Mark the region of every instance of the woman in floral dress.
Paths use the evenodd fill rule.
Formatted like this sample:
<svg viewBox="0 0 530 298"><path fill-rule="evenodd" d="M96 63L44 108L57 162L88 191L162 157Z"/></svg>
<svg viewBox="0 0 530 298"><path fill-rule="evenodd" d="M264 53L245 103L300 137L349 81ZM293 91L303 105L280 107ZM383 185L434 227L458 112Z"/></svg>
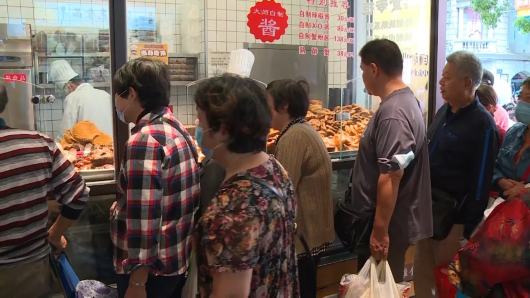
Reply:
<svg viewBox="0 0 530 298"><path fill-rule="evenodd" d="M295 244L295 225L296 207L292 183L283 167L275 159L264 153L271 120L271 114L264 90L253 80L233 75L225 75L209 79L200 84L195 94L199 123L197 128L204 132L199 146L213 150L212 157L226 169L226 175L220 188L205 210L197 229L197 259L199 270L199 284L201 297L299 297Z"/></svg>

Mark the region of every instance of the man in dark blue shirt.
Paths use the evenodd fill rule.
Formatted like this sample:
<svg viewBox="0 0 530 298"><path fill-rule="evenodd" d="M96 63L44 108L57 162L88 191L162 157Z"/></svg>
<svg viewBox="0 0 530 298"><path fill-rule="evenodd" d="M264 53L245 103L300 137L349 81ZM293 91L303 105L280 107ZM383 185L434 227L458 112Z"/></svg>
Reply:
<svg viewBox="0 0 530 298"><path fill-rule="evenodd" d="M472 232L481 220L488 201L493 173L494 163L499 149L499 134L493 117L478 101L475 92L481 83L483 72L481 62L472 52L458 51L449 55L439 83L442 96L447 103L438 111L428 131L431 178L431 188L440 189L457 200L462 206L449 236L441 241L427 239L419 241L415 248L415 270L414 275L415 291L418 297L432 297L436 290L433 267L449 263L460 248L462 239L469 239Z"/></svg>

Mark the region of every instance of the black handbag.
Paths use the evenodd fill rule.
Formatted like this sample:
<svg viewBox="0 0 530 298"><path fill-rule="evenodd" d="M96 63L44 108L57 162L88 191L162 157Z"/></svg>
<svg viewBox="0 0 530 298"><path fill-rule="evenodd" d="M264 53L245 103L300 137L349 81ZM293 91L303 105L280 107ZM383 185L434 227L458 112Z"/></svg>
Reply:
<svg viewBox="0 0 530 298"><path fill-rule="evenodd" d="M355 210L353 207L342 201L339 201L337 205L337 211L334 217L334 225L336 233L346 250L354 252L359 245L369 245L370 236L372 231L375 214L375 212L363 212Z"/></svg>
<svg viewBox="0 0 530 298"><path fill-rule="evenodd" d="M432 239L439 241L446 239L449 235L456 220L458 214L465 201L466 197L460 203L452 196L441 190L437 188L433 188L431 191L432 197L433 230Z"/></svg>

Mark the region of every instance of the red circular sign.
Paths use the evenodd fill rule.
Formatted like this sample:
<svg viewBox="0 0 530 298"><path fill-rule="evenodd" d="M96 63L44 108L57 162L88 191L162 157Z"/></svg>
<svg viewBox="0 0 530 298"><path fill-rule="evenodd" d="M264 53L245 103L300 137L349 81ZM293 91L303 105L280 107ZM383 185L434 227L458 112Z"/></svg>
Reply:
<svg viewBox="0 0 530 298"><path fill-rule="evenodd" d="M263 0L262 2L258 2L252 7L248 16L248 20L247 24L250 29L250 33L254 35L256 39L260 40L263 42L272 42L275 40L279 40L281 36L285 34L285 31L288 26L288 17L285 9L281 5L273 0Z"/></svg>

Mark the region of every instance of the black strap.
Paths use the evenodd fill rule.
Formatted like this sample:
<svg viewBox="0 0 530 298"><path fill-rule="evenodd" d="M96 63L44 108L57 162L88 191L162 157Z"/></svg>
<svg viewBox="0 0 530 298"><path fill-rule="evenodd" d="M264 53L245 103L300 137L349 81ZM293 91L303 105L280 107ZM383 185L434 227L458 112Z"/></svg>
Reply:
<svg viewBox="0 0 530 298"><path fill-rule="evenodd" d="M281 199L285 206L287 206L287 201L285 197L280 193L278 189L267 182L265 180L257 178L253 176L247 175L243 175L245 176L238 176L235 180L235 181L244 180L248 180L255 183L265 187L269 189L272 192L278 197ZM303 246L309 258L310 256L311 258L311 252L306 240L305 239L301 233L296 229L297 235Z"/></svg>
<svg viewBox="0 0 530 298"><path fill-rule="evenodd" d="M189 135L183 131L177 123L173 122L168 119L167 119L163 117L159 118L161 122L163 122L167 123L177 130L183 136L191 151L195 161L198 165L198 154L193 142L190 140Z"/></svg>

